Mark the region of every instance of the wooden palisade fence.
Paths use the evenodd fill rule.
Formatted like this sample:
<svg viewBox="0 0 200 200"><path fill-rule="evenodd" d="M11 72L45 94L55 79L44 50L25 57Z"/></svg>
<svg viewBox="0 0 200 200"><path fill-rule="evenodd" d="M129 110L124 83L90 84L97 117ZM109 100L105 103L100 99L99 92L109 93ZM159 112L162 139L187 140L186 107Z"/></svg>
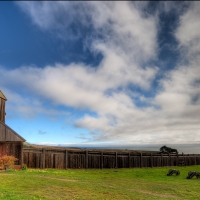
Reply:
<svg viewBox="0 0 200 200"><path fill-rule="evenodd" d="M134 151L122 151L118 150L114 151L108 150L78 150L56 149L50 149L46 148L40 149L32 149L24 148L23 155L23 160L27 167L32 168L53 168L62 169L75 168L84 169L95 168L99 169L108 168L131 168L154 167L175 166L186 165L184 166L193 165L200 165L200 154L159 154L141 153L137 153Z"/></svg>

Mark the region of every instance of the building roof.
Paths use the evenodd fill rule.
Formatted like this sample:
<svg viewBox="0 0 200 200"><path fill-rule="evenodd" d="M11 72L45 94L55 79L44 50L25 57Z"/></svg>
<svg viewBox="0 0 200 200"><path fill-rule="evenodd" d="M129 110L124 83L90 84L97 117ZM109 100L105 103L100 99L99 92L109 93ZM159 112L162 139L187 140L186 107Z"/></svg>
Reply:
<svg viewBox="0 0 200 200"><path fill-rule="evenodd" d="M2 122L0 120L0 142L25 142L26 140L13 130L8 126Z"/></svg>
<svg viewBox="0 0 200 200"><path fill-rule="evenodd" d="M0 89L0 98L4 99L6 101L7 100L3 93L2 93Z"/></svg>

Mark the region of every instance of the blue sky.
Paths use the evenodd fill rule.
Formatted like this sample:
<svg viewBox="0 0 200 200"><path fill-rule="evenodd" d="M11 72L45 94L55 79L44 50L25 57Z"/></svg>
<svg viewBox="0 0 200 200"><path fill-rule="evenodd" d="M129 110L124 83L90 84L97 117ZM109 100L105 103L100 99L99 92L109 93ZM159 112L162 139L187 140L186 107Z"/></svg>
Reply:
<svg viewBox="0 0 200 200"><path fill-rule="evenodd" d="M63 1L59 2L48 1L36 2L0 2L0 89L8 99L6 103L6 123L29 142L38 144L95 145L100 146L104 145L169 144L199 143L200 129L200 39L200 2L194 2L107 2L67 2Z"/></svg>

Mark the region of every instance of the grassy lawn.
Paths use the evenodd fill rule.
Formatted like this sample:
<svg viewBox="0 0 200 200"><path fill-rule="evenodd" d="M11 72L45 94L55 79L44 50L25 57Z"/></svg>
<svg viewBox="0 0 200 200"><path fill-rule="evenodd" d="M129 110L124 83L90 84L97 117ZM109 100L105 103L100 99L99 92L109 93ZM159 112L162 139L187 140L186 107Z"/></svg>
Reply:
<svg viewBox="0 0 200 200"><path fill-rule="evenodd" d="M0 199L17 199L21 200L44 199L82 199L89 200L95 199L116 200L131 199L135 200L140 199L150 199L148 200L157 199L194 199L200 199L200 180L195 177L191 179L186 179L188 171L200 171L200 165L196 166L182 167L174 167L180 171L180 176L166 176L168 170L173 168L169 167L162 168L122 169L111 169L97 170L93 169L83 170L59 170L47 169L43 170L35 169L30 169L22 171L0 171Z"/></svg>

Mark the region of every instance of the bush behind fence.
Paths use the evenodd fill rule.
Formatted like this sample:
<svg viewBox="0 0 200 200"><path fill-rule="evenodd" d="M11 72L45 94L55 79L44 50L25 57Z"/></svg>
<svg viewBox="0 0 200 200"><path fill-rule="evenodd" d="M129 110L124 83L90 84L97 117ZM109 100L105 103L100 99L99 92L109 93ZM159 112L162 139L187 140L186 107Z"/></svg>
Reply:
<svg viewBox="0 0 200 200"><path fill-rule="evenodd" d="M138 153L134 151L122 151L118 150L114 151L99 150L69 150L65 149L61 150L44 148L42 149L31 149L25 148L23 151L23 162L30 168L53 168L60 169L77 168L81 169L94 168L98 169L109 168L130 168L153 167L175 166L186 165L184 166L194 165L200 165L200 154L162 154L142 153Z"/></svg>

